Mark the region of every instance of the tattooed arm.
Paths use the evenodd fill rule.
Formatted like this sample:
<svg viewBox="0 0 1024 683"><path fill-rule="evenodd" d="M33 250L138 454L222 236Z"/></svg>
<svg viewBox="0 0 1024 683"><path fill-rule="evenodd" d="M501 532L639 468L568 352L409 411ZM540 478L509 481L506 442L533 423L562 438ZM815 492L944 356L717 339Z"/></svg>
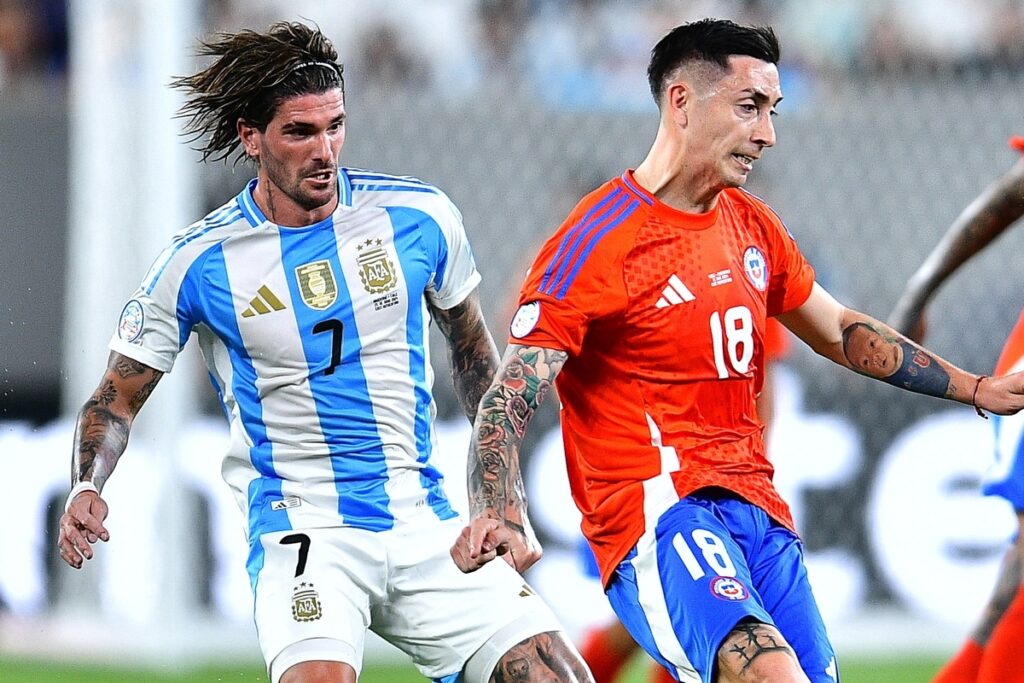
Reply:
<svg viewBox="0 0 1024 683"><path fill-rule="evenodd" d="M68 501L67 511L60 517L58 545L62 559L74 568L79 568L94 555L91 545L99 540L108 541L109 535L103 524L109 508L99 494L126 447L133 420L157 384L163 373L118 353L111 353L106 371L97 389L81 410L75 430L71 478L74 487L90 483L96 490L84 489Z"/></svg>
<svg viewBox="0 0 1024 683"><path fill-rule="evenodd" d="M926 304L946 279L970 258L988 245L1024 214L1024 158L1021 158L1013 167L986 189L962 211L942 238L908 282L888 320L891 326L919 342L924 336L923 314Z"/></svg>
<svg viewBox="0 0 1024 683"><path fill-rule="evenodd" d="M498 364L498 353L494 342L485 324L477 293L475 291L461 303L447 310L433 309L433 317L448 343L449 358L456 395L468 419L473 423L482 396L491 382Z"/></svg>
<svg viewBox="0 0 1024 683"><path fill-rule="evenodd" d="M537 409L551 389L553 381L567 359L567 353L559 350L513 344L508 347L492 384L482 398L474 426L468 462L468 481L471 522L451 550L453 558L462 571L473 571L501 554L520 573L537 561L542 553L528 519L526 494L520 467L519 451L529 423Z"/></svg>
<svg viewBox="0 0 1024 683"><path fill-rule="evenodd" d="M1013 414L1024 408L1024 372L997 378L983 378L959 368L913 342L883 323L860 312L844 307L816 283L807 301L797 309L778 317L786 326L819 354L859 373L907 390L960 402L999 414Z"/></svg>

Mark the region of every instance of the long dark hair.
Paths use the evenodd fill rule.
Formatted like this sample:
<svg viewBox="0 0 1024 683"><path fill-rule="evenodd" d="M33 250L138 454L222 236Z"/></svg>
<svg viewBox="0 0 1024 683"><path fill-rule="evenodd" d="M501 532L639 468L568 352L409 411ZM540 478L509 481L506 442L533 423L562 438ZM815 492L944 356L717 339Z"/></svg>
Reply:
<svg viewBox="0 0 1024 683"><path fill-rule="evenodd" d="M171 85L187 92L186 101L177 114L187 120L184 128L190 142L205 140L198 148L204 160L224 160L237 150L235 162L244 157L236 126L239 118L263 132L272 119L279 102L294 96L319 93L338 88L344 92L343 66L337 61L338 55L330 40L318 29L295 22L278 22L262 33L249 30L216 34L212 40L201 42L197 54L216 58L207 68L193 75L174 79Z"/></svg>

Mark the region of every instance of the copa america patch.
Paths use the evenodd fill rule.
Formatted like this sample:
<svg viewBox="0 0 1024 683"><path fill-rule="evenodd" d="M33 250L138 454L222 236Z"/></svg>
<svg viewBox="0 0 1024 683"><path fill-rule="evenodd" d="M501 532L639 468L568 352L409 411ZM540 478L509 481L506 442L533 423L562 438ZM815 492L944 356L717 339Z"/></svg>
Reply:
<svg viewBox="0 0 1024 683"><path fill-rule="evenodd" d="M710 588L713 595L720 599L728 601L739 601L746 600L750 594L746 587L739 581L733 577L717 576L711 581Z"/></svg>
<svg viewBox="0 0 1024 683"><path fill-rule="evenodd" d="M521 338L529 333L535 328L540 316L540 302L536 301L521 305L515 314L510 325L510 334L515 338Z"/></svg>
<svg viewBox="0 0 1024 683"><path fill-rule="evenodd" d="M762 251L757 246L750 246L745 251L742 258L744 271L748 279L758 291L763 291L767 288L768 274L768 268L766 259Z"/></svg>
<svg viewBox="0 0 1024 683"><path fill-rule="evenodd" d="M126 304L122 311L118 325L118 335L120 339L128 342L132 342L138 339L141 335L144 323L144 313L142 305L139 301L133 299Z"/></svg>

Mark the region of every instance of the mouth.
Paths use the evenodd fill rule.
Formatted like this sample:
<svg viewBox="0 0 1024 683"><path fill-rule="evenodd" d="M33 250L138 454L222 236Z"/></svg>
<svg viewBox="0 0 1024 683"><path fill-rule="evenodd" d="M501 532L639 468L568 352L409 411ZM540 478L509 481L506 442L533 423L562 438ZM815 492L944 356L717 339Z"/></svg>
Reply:
<svg viewBox="0 0 1024 683"><path fill-rule="evenodd" d="M331 169L325 169L306 176L306 179L316 184L327 185L334 179L334 171Z"/></svg>
<svg viewBox="0 0 1024 683"><path fill-rule="evenodd" d="M752 156L740 154L734 154L732 155L745 170L749 172L752 168L752 164L758 158Z"/></svg>

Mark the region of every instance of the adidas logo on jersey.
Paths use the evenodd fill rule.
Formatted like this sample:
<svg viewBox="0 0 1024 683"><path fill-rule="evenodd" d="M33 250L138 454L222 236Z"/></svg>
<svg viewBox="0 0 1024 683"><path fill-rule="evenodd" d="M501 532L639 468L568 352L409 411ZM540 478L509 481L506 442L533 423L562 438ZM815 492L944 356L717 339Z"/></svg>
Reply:
<svg viewBox="0 0 1024 683"><path fill-rule="evenodd" d="M681 280L674 274L669 277L668 285L664 289L661 296L657 302L656 307L660 309L674 305L692 301L696 298Z"/></svg>
<svg viewBox="0 0 1024 683"><path fill-rule="evenodd" d="M266 285L262 285L258 290L257 296L251 299L247 308L242 314L242 317L247 318L272 312L277 311L285 310L286 307L270 289Z"/></svg>

